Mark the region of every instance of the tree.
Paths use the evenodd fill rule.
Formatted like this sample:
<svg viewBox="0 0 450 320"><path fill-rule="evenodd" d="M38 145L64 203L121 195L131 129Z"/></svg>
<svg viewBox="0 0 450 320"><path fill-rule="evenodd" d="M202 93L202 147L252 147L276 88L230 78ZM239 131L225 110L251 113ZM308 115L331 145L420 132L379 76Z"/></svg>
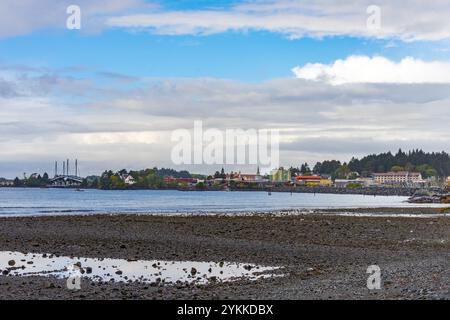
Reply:
<svg viewBox="0 0 450 320"><path fill-rule="evenodd" d="M14 185L15 187L19 187L23 185L21 180L17 177L14 179Z"/></svg>
<svg viewBox="0 0 450 320"><path fill-rule="evenodd" d="M324 174L331 175L341 166L341 162L336 160L327 161L329 160L321 162L317 162L313 169L314 173L319 174Z"/></svg>
<svg viewBox="0 0 450 320"><path fill-rule="evenodd" d="M309 165L307 163L303 163L305 164L302 164L300 170L301 174L306 175L311 174L311 171Z"/></svg>
<svg viewBox="0 0 450 320"><path fill-rule="evenodd" d="M405 170L405 168L401 166L395 165L397 166L393 166L391 169L391 171L396 172L406 171Z"/></svg>
<svg viewBox="0 0 450 320"><path fill-rule="evenodd" d="M200 182L196 185L196 189L201 190L205 190L206 188L205 184L202 182Z"/></svg>
<svg viewBox="0 0 450 320"><path fill-rule="evenodd" d="M290 167L289 170L292 178L293 177L298 176L301 172L299 168Z"/></svg>
<svg viewBox="0 0 450 320"><path fill-rule="evenodd" d="M349 176L351 172L350 168L349 167L346 163L344 163L336 170L332 176L332 179L347 179Z"/></svg>

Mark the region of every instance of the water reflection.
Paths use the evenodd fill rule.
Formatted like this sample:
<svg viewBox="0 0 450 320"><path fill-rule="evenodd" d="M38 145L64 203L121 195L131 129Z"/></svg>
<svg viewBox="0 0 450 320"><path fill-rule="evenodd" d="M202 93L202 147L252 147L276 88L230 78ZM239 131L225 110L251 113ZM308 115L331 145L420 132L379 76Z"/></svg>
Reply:
<svg viewBox="0 0 450 320"><path fill-rule="evenodd" d="M94 281L111 282L109 281L120 282L167 283L167 284L182 283L206 284L210 282L223 281L231 281L244 278L250 280L283 275L278 272L281 268L229 262L199 262L189 261L139 260L133 261L121 259L113 259L75 258L45 254L38 254L32 253L24 254L19 252L3 251L0 254L0 271L3 276L54 276L58 278L68 278L74 275L74 272L79 272L80 276L88 278Z"/></svg>

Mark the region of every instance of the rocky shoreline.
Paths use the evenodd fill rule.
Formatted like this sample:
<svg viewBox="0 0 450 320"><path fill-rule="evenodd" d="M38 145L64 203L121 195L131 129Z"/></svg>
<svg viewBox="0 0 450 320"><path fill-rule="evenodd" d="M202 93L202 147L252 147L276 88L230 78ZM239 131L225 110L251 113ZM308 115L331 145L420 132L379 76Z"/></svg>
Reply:
<svg viewBox="0 0 450 320"><path fill-rule="evenodd" d="M243 279L232 282L203 285L178 284L174 285L112 282L105 283L82 280L81 291L67 290L66 281L57 278L0 276L0 299L7 299L450 299L450 220L437 209L426 208L321 210L307 214L281 214L230 216L188 216L184 217L129 215L31 217L0 218L0 247L2 251L14 251L98 258L114 258L151 260L156 259L182 261L224 261L250 263L272 266L283 266L284 277L275 277L253 281ZM382 274L382 290L367 290L367 266L375 264L380 267ZM386 217L356 217L338 215L349 210L358 213L386 213ZM429 215L429 218L399 217L391 216L400 213Z"/></svg>
<svg viewBox="0 0 450 320"><path fill-rule="evenodd" d="M267 191L276 192L309 193L328 194L339 194L360 195L383 196L402 196L409 197L414 195L420 189L411 187L384 187L380 186L374 187L344 188L318 186L314 187L298 186L259 186L261 187L250 188L252 187L242 188L232 187L225 190L224 187L206 187L203 189L199 189L195 187L171 188L148 188L144 189L131 187L123 190L172 190L196 192L213 191L242 191L250 192L258 191L269 192ZM78 187L64 187L64 189L78 189ZM31 189L36 187L27 187ZM16 187L20 189L24 187Z"/></svg>
<svg viewBox="0 0 450 320"><path fill-rule="evenodd" d="M375 187L345 188L330 187L320 186L312 187L300 186L290 187L284 186L286 187L276 187L270 188L271 192L286 192L301 193L334 194L362 195L381 196L403 196L408 197L412 196L419 190L418 188L404 187ZM269 189L265 188L257 188L253 189L231 189L231 191L269 191Z"/></svg>

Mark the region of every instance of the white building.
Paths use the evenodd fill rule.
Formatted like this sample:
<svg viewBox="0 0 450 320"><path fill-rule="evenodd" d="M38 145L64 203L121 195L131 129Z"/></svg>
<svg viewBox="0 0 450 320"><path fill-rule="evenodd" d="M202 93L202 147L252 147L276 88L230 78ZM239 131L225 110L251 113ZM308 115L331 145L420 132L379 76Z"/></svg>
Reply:
<svg viewBox="0 0 450 320"><path fill-rule="evenodd" d="M13 186L14 185L14 181L13 180L9 180L1 178L0 179L0 186L5 187Z"/></svg>
<svg viewBox="0 0 450 320"><path fill-rule="evenodd" d="M421 173L417 172L409 172L403 171L401 172L397 172L377 173L373 174L375 183L379 185L407 185L424 183Z"/></svg>
<svg viewBox="0 0 450 320"><path fill-rule="evenodd" d="M130 175L128 175L124 177L123 180L126 185L134 185L136 182L134 178Z"/></svg>

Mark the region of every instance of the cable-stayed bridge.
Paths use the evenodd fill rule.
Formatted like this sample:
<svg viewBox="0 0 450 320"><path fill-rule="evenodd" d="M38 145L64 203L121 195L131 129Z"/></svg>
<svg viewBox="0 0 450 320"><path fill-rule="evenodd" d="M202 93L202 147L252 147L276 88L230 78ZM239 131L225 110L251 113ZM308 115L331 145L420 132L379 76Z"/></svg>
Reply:
<svg viewBox="0 0 450 320"><path fill-rule="evenodd" d="M68 158L67 160L62 162L62 175L58 170L58 163L59 162L55 161L55 168L54 177L50 180L49 187L80 187L84 179L79 176L78 161L79 160L75 160L75 165L74 170L72 175L70 172L70 162Z"/></svg>

